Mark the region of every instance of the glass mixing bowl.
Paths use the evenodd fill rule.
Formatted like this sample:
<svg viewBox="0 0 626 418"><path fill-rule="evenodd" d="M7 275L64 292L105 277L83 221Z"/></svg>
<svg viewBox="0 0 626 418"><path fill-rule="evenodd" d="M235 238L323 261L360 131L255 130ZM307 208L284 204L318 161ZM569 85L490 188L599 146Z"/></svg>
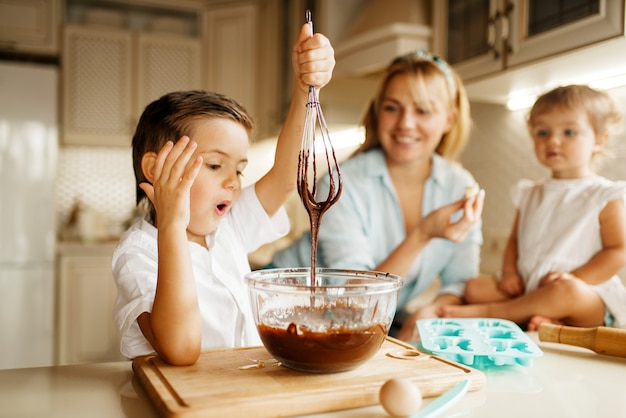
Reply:
<svg viewBox="0 0 626 418"><path fill-rule="evenodd" d="M377 352L387 335L396 310L398 292L402 285L402 278L382 272L317 268L315 278L316 284L312 285L310 268L256 270L246 275L246 279L252 304L252 309L261 339L268 352L285 367L308 372L338 372L353 369L364 363Z"/></svg>

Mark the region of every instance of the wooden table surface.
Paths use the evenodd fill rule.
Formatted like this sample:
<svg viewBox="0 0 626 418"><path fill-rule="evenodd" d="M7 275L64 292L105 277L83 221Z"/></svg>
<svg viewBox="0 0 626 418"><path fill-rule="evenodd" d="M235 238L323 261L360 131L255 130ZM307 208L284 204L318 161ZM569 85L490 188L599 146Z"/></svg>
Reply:
<svg viewBox="0 0 626 418"><path fill-rule="evenodd" d="M588 350L558 344L538 342L536 333L529 333L543 351L543 356L535 359L531 367L513 366L485 371L486 384L483 389L469 393L442 416L493 418L564 417L626 417L626 359L598 355ZM158 414L133 374L131 362L125 362L21 369L0 370L0 417L116 418L121 417L144 418L157 418ZM388 416L380 405L315 415L316 418L382 418Z"/></svg>

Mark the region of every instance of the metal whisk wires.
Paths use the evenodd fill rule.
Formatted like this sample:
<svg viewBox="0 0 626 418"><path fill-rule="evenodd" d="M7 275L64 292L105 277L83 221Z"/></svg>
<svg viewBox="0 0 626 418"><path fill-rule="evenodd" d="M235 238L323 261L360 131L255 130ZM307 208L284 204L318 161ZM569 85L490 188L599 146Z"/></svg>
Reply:
<svg viewBox="0 0 626 418"><path fill-rule="evenodd" d="M319 225L319 219L326 210L340 198L342 187L342 183L339 166L320 104L314 88L310 85L299 160L298 181L298 192L308 212L317 212L316 226ZM317 200L317 157L316 144L324 146L323 152L330 181L329 191L325 200ZM316 134L318 124L321 141L316 141ZM313 216L311 222L313 223Z"/></svg>
<svg viewBox="0 0 626 418"><path fill-rule="evenodd" d="M341 196L342 184L339 167L334 149L330 140L329 133L314 86L309 86L308 97L299 158L297 185L298 192L310 219L311 235L311 272L309 285L317 285L316 275L317 241L321 217ZM318 200L317 177L317 157L316 146L322 146L329 178L329 189L326 198ZM311 27L311 33L313 33L312 28L311 13L307 10L306 17L307 22ZM316 142L316 133L318 124L321 140Z"/></svg>

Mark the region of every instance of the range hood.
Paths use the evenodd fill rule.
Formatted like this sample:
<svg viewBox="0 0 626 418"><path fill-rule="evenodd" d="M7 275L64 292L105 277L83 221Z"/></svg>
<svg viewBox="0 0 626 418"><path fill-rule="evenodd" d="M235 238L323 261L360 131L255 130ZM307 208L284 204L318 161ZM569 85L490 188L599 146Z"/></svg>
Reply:
<svg viewBox="0 0 626 418"><path fill-rule="evenodd" d="M392 23L351 37L339 43L335 48L336 65L335 70L338 74L358 76L367 75L383 70L394 57L422 48L429 50L432 31L430 27L420 24L398 23Z"/></svg>
<svg viewBox="0 0 626 418"><path fill-rule="evenodd" d="M366 76L379 72L385 68L393 58L421 48L429 50L431 45L432 30L430 26L430 2L425 0L395 0L391 3L387 0L352 0L345 2L327 1L327 7L331 8L330 13L333 17L342 16L338 25L342 33L333 40L336 61L335 74L341 76L354 77ZM347 8L351 2L352 8Z"/></svg>

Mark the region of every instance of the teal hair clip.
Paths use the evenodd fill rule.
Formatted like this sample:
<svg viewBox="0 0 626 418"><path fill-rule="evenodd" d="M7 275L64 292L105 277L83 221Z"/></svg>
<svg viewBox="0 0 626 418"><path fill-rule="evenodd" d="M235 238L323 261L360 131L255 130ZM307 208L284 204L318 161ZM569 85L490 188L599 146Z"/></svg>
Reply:
<svg viewBox="0 0 626 418"><path fill-rule="evenodd" d="M424 61L428 61L433 62L445 77L449 88L450 93L454 96L456 95L456 83L450 67L446 61L437 56L433 55L427 51L421 48L415 51L398 57L393 60L391 66L401 61L409 59L420 59Z"/></svg>

